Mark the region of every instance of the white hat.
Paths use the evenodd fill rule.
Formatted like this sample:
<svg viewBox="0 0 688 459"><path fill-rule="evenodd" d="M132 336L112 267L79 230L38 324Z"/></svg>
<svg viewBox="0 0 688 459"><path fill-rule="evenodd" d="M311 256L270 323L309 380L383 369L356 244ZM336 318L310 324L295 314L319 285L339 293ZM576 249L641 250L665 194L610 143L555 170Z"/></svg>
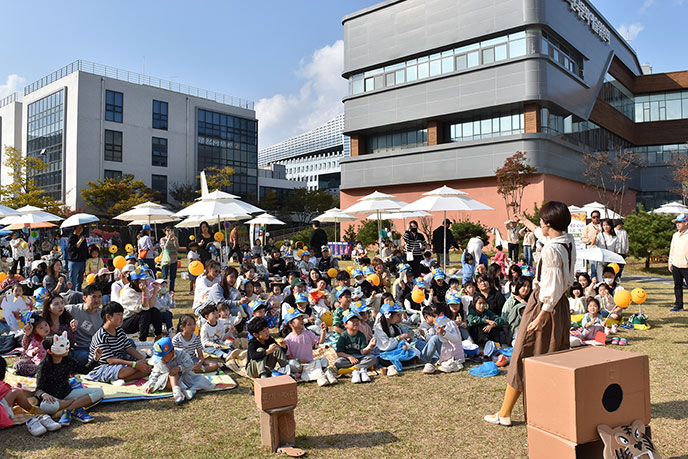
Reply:
<svg viewBox="0 0 688 459"><path fill-rule="evenodd" d="M133 272L135 269L135 265L131 264L126 264L121 270L122 273L126 273Z"/></svg>

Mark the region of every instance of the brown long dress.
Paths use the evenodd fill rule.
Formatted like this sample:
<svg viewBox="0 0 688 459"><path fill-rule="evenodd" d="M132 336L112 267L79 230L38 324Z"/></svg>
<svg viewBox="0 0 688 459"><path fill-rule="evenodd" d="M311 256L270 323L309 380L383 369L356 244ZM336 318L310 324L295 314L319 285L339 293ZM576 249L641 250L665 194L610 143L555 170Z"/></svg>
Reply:
<svg viewBox="0 0 688 459"><path fill-rule="evenodd" d="M526 331L528 326L540 313L542 304L539 300L539 284L533 290L523 314L508 370L507 383L520 392L524 392L524 380L523 359L530 357L568 349L570 345L569 331L570 327L570 313L568 300L564 294L556 304L553 310L540 331L530 333ZM571 256L571 247L563 244L569 254L569 264L572 263ZM541 262L537 270L538 281L540 280Z"/></svg>

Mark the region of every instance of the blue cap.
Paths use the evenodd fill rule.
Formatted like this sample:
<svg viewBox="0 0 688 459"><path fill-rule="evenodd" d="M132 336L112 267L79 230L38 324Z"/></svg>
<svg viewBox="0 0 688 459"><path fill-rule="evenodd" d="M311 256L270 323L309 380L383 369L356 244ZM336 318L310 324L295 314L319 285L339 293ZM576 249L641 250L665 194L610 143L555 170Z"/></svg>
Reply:
<svg viewBox="0 0 688 459"><path fill-rule="evenodd" d="M410 269L410 265L405 263L401 263L397 265L397 271L400 273Z"/></svg>
<svg viewBox="0 0 688 459"><path fill-rule="evenodd" d="M264 300L260 299L256 299L251 302L249 306L250 310L252 313L262 307L266 309L266 305Z"/></svg>
<svg viewBox="0 0 688 459"><path fill-rule="evenodd" d="M527 277L534 277L534 272L532 268L529 266L525 265L521 268L522 274L522 276Z"/></svg>
<svg viewBox="0 0 688 459"><path fill-rule="evenodd" d="M436 269L434 273L433 274L433 278L436 279L445 279L446 277L446 276L445 272L441 269Z"/></svg>
<svg viewBox="0 0 688 459"><path fill-rule="evenodd" d="M423 277L419 276L420 277L415 278L413 282L414 285L422 288L426 288L426 286L425 281Z"/></svg>
<svg viewBox="0 0 688 459"><path fill-rule="evenodd" d="M385 315L390 315L391 313L398 312L402 312L403 308L397 303L386 303L381 306L380 312Z"/></svg>
<svg viewBox="0 0 688 459"><path fill-rule="evenodd" d="M349 310L348 310L346 315L345 315L343 320L344 322L345 323L354 318L358 318L359 320L361 319L357 312L354 311L356 310L351 309Z"/></svg>
<svg viewBox="0 0 688 459"><path fill-rule="evenodd" d="M340 298L343 293L349 292L350 295L351 293L351 289L350 291L349 287L343 286L337 287L335 294L336 298Z"/></svg>
<svg viewBox="0 0 688 459"><path fill-rule="evenodd" d="M460 295L456 293L451 293L446 299L446 303L449 304L460 304L462 303L461 299L461 295Z"/></svg>
<svg viewBox="0 0 688 459"><path fill-rule="evenodd" d="M154 343L153 348L153 356L150 360L151 363L155 363L160 362L162 358L168 354L174 349L171 338L167 337L163 337Z"/></svg>
<svg viewBox="0 0 688 459"><path fill-rule="evenodd" d="M303 257L307 255L310 256L310 253L308 251L304 251L303 253L302 251L301 257Z"/></svg>
<svg viewBox="0 0 688 459"><path fill-rule="evenodd" d="M295 302L298 303L307 303L308 301L308 297L306 293L302 292L295 295Z"/></svg>
<svg viewBox="0 0 688 459"><path fill-rule="evenodd" d="M42 305L43 302L48 293L47 289L43 287L39 287L39 288L35 290L33 296L38 304Z"/></svg>
<svg viewBox="0 0 688 459"><path fill-rule="evenodd" d="M357 306L356 304L352 309L359 315L370 310L369 306L359 301Z"/></svg>
<svg viewBox="0 0 688 459"><path fill-rule="evenodd" d="M688 215L684 214L679 214L675 220L674 218L674 222L687 222L688 220Z"/></svg>
<svg viewBox="0 0 688 459"><path fill-rule="evenodd" d="M360 269L357 268L352 270L351 275L353 277L363 276L363 273L361 269Z"/></svg>
<svg viewBox="0 0 688 459"><path fill-rule="evenodd" d="M136 259L136 256L132 254L129 254L125 256L125 259L128 260L132 259Z"/></svg>
<svg viewBox="0 0 688 459"><path fill-rule="evenodd" d="M151 226L148 224L144 224L142 228L144 230L152 230Z"/></svg>
<svg viewBox="0 0 688 459"><path fill-rule="evenodd" d="M140 267L136 267L136 269L130 273L130 279L133 280L142 280L148 279L148 275L146 271Z"/></svg>
<svg viewBox="0 0 688 459"><path fill-rule="evenodd" d="M446 327L451 320L443 314L442 314L436 318L436 328L445 327Z"/></svg>
<svg viewBox="0 0 688 459"><path fill-rule="evenodd" d="M299 309L290 308L287 312L284 318L284 322L288 323L292 321L294 319L300 316L302 316L305 314L298 310Z"/></svg>
<svg viewBox="0 0 688 459"><path fill-rule="evenodd" d="M371 266L367 266L363 271L363 275L375 274L375 271L373 267Z"/></svg>

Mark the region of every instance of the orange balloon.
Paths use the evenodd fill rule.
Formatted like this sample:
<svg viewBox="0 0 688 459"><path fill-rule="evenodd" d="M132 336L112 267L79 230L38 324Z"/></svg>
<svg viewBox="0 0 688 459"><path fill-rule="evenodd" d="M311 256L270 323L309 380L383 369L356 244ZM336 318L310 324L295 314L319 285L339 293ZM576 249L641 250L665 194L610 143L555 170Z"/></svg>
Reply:
<svg viewBox="0 0 688 459"><path fill-rule="evenodd" d="M204 265L200 261L196 260L192 262L191 263L188 268L189 273L194 276L198 276L202 274L204 270Z"/></svg>
<svg viewBox="0 0 688 459"><path fill-rule="evenodd" d="M121 255L116 257L113 260L113 265L118 269L123 269L126 264L126 259L122 256Z"/></svg>
<svg viewBox="0 0 688 459"><path fill-rule="evenodd" d="M334 278L337 276L338 272L336 268L330 268L327 272L328 277L333 278Z"/></svg>
<svg viewBox="0 0 688 459"><path fill-rule="evenodd" d="M631 291L632 300L637 304L641 304L644 303L647 297L646 291L644 289L640 288L636 288Z"/></svg>
<svg viewBox="0 0 688 459"><path fill-rule="evenodd" d="M0 282L2 282L6 280L7 278L7 274L3 272L0 272Z"/></svg>
<svg viewBox="0 0 688 459"><path fill-rule="evenodd" d="M425 301L425 291L419 288L414 288L412 292L411 298L415 303L419 303L419 304Z"/></svg>
<svg viewBox="0 0 688 459"><path fill-rule="evenodd" d="M95 274L91 273L87 275L86 281L88 285L95 283Z"/></svg>
<svg viewBox="0 0 688 459"><path fill-rule="evenodd" d="M614 300L615 304L621 308L627 308L631 303L632 299L632 295L630 291L626 290L618 290L614 295Z"/></svg>

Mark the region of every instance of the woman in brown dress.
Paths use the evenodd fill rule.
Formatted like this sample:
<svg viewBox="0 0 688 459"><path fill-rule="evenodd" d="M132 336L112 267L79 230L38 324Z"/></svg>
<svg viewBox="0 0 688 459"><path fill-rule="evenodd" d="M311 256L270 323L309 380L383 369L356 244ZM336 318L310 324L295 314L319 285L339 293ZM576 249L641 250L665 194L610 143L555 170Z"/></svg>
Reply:
<svg viewBox="0 0 688 459"><path fill-rule="evenodd" d="M511 412L524 388L523 359L530 357L568 349L569 345L570 314L567 298L563 295L574 282L575 260L575 240L566 232L571 220L570 212L564 202L550 201L540 209L540 228L522 216L521 221L546 243L541 252L533 292L525 309L508 369L507 388L501 409L496 414L484 416L486 421L494 424L511 425Z"/></svg>

